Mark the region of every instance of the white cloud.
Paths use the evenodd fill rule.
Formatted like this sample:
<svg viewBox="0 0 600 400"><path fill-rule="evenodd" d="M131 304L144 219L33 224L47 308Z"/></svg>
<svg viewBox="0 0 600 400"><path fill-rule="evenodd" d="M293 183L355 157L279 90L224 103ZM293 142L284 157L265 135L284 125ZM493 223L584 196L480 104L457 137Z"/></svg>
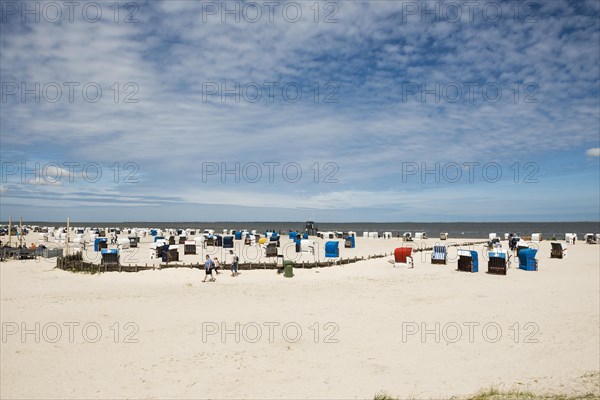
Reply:
<svg viewBox="0 0 600 400"><path fill-rule="evenodd" d="M45 179L38 178L36 179L28 179L28 180L24 182L29 185L42 186L61 186L62 182L57 180Z"/></svg>
<svg viewBox="0 0 600 400"><path fill-rule="evenodd" d="M600 157L600 148L591 148L586 151L586 155L589 157Z"/></svg>

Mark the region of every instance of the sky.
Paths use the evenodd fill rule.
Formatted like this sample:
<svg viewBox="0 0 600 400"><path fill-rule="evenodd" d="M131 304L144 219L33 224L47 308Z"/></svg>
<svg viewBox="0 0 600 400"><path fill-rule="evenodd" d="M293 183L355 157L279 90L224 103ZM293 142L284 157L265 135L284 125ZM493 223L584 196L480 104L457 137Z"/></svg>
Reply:
<svg viewBox="0 0 600 400"><path fill-rule="evenodd" d="M327 1L201 2L197 1L71 2L0 1L0 156L2 168L0 187L0 220L62 221L66 219L92 221L255 221L388 222L411 221L600 221L600 3L596 1L497 2Z"/></svg>

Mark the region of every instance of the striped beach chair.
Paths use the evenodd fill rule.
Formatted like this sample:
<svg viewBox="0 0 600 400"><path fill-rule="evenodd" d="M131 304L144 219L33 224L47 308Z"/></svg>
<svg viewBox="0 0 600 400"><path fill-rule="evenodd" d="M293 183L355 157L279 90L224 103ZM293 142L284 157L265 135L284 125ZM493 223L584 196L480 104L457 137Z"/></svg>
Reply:
<svg viewBox="0 0 600 400"><path fill-rule="evenodd" d="M505 251L496 251L492 252L488 252L488 274L506 275L507 271L508 255Z"/></svg>
<svg viewBox="0 0 600 400"><path fill-rule="evenodd" d="M434 264L446 264L447 252L446 246L442 246L438 245L433 247L433 251L431 257L431 263Z"/></svg>
<svg viewBox="0 0 600 400"><path fill-rule="evenodd" d="M101 265L105 267L106 270L106 267L119 266L120 261L120 257L119 252L117 249L101 249Z"/></svg>

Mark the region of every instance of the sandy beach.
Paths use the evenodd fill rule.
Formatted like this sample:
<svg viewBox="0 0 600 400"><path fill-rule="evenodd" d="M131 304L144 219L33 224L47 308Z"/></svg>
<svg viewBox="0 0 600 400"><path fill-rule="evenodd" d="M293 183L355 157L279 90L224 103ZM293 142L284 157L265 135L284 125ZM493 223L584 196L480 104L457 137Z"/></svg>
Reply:
<svg viewBox="0 0 600 400"><path fill-rule="evenodd" d="M414 269L394 268L390 256L341 266L313 269L294 269L294 278L286 278L272 270L244 271L234 279L225 270L214 283L202 283L203 270L183 268L126 273L111 272L91 275L55 269L55 258L1 263L2 367L1 398L236 398L259 399L322 398L372 398L381 392L397 398L433 398L466 397L486 388L558 394L599 394L600 315L600 246L581 243L569 247L567 259L550 259L550 241L539 242L539 271L520 271L514 261L506 276L488 275L482 245L473 246L480 253L479 273L456 272L456 256L451 249L447 265L431 265L429 251L416 255ZM341 257L389 252L403 243L398 239L357 239L357 249L341 249ZM186 261L201 261L201 255L187 256ZM147 262L144 250L139 251L141 262Z"/></svg>

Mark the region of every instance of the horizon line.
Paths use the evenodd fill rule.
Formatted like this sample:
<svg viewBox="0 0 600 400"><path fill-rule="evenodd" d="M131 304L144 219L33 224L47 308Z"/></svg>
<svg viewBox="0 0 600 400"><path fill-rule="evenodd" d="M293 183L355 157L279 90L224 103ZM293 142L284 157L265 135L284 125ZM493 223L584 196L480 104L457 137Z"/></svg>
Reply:
<svg viewBox="0 0 600 400"><path fill-rule="evenodd" d="M466 223L483 223L487 224L494 223L500 224L505 223L594 223L600 223L600 220L595 221L591 220L576 220L572 221L566 220L558 221L529 221L524 220L520 221L384 221L320 221L310 221L315 223L322 224L402 224L402 223L411 224L419 223L426 224L443 224ZM198 223L205 224L234 223L305 223L311 220L293 221L294 220L279 221L201 221L114 221L76 221L70 220L70 223L78 222L81 223L89 222L111 224L129 224L142 223L146 224L153 223ZM66 220L43 221L39 220L31 220L27 223L66 223ZM7 225L9 221L0 221L0 224ZM19 219L13 219L11 223L19 222Z"/></svg>

